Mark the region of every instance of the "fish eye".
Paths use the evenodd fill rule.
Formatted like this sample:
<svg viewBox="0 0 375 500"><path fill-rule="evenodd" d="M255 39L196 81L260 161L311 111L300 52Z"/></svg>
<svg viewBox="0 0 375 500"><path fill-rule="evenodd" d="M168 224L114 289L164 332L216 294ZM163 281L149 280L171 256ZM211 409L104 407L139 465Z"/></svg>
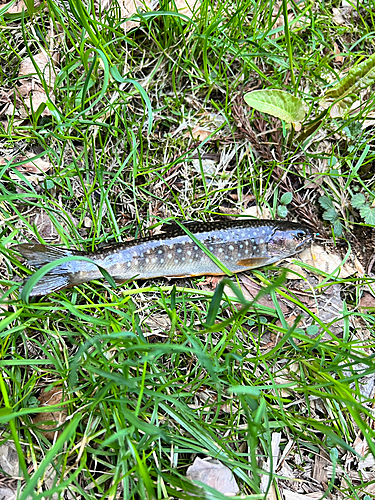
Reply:
<svg viewBox="0 0 375 500"><path fill-rule="evenodd" d="M296 238L300 241L301 241L306 238L306 233L303 231L297 231L296 234Z"/></svg>

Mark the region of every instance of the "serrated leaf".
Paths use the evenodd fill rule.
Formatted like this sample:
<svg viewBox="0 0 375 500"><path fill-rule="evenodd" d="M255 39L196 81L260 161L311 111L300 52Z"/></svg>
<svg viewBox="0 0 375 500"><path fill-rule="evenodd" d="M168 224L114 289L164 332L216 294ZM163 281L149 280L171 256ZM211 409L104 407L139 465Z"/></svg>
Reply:
<svg viewBox="0 0 375 500"><path fill-rule="evenodd" d="M337 221L338 217L338 215L335 209L333 208L329 208L328 210L324 211L323 215L323 219L329 221L333 222Z"/></svg>
<svg viewBox="0 0 375 500"><path fill-rule="evenodd" d="M323 98L320 102L320 106L326 109L336 101L338 101L332 109L331 112L331 117L338 116L342 117L348 109L358 97L360 91L369 87L375 82L375 53L363 62L350 69L349 73L331 89L327 91Z"/></svg>
<svg viewBox="0 0 375 500"><path fill-rule="evenodd" d="M333 204L331 200L331 199L326 196L321 196L318 201L322 207L323 208L327 210L333 208Z"/></svg>
<svg viewBox="0 0 375 500"><path fill-rule="evenodd" d="M284 205L279 205L277 208L277 215L278 213L279 217L284 218L287 216L288 212L288 210L286 206Z"/></svg>
<svg viewBox="0 0 375 500"><path fill-rule="evenodd" d="M284 91L273 89L267 89L265 90L256 90L245 94L244 99L247 104L257 110L281 119L287 123L292 123L295 128L305 118L305 108L302 100Z"/></svg>
<svg viewBox="0 0 375 500"><path fill-rule="evenodd" d="M364 195L362 193L358 193L358 194L353 195L351 202L353 208L359 208L365 204L366 203L366 199Z"/></svg>
<svg viewBox="0 0 375 500"><path fill-rule="evenodd" d="M375 225L375 208L371 208L369 205L365 205L360 208L360 213L366 224L373 225Z"/></svg>
<svg viewBox="0 0 375 500"><path fill-rule="evenodd" d="M339 237L340 235L341 237L342 233L343 228L341 222L338 220L336 220L333 225L333 230L335 235Z"/></svg>
<svg viewBox="0 0 375 500"><path fill-rule="evenodd" d="M286 192L281 196L280 203L283 205L287 205L291 202L293 198L293 194L290 192Z"/></svg>

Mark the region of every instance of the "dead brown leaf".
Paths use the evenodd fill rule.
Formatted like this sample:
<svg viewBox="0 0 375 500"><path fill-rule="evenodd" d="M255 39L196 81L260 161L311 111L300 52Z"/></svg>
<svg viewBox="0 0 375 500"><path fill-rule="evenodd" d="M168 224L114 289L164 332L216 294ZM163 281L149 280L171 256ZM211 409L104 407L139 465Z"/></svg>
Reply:
<svg viewBox="0 0 375 500"><path fill-rule="evenodd" d="M333 273L337 268L339 272L334 273L340 278L345 278L354 274L358 271L355 268L347 262L343 265L342 262L343 258L339 254L332 251L328 252L321 246L313 243L310 248L306 249L298 255L298 259L311 266L328 274ZM301 267L292 264L287 267L301 274Z"/></svg>
<svg viewBox="0 0 375 500"><path fill-rule="evenodd" d="M120 13L121 17L126 19L140 12L145 12L151 10L151 0L117 0L121 11ZM191 18L197 5L201 5L195 0L175 0L176 8L179 13ZM127 20L122 25L126 32L139 26L141 22L134 20ZM112 2L112 0L101 0L101 11L108 9Z"/></svg>
<svg viewBox="0 0 375 500"><path fill-rule="evenodd" d="M32 183L36 184L40 182L44 179L44 174L49 171L52 167L52 163L48 160L44 160L41 158L35 158L29 161L25 161L25 160L29 159L25 156L16 156L18 157L10 158L5 157L0 159L0 165L5 165L10 162L14 163L24 161L26 162L19 165L12 165L12 168L15 169L21 173ZM19 180L19 176L10 169L9 172L9 176L14 180Z"/></svg>
<svg viewBox="0 0 375 500"><path fill-rule="evenodd" d="M322 496L322 492L320 491L312 492L314 493L304 494L299 493L289 490L283 489L282 491L284 500L317 500L321 498Z"/></svg>
<svg viewBox="0 0 375 500"><path fill-rule="evenodd" d="M200 5L200 2L197 0L175 0L176 7L178 12L190 18L192 18L194 13Z"/></svg>
<svg viewBox="0 0 375 500"><path fill-rule="evenodd" d="M239 493L239 489L235 479L230 469L222 464L221 462L215 459L202 460L201 458L197 457L192 465L187 469L187 478L193 481L196 480L205 483L223 494L230 496L231 495L236 495Z"/></svg>
<svg viewBox="0 0 375 500"><path fill-rule="evenodd" d="M24 1L25 0L16 0L16 2L8 9L7 14L20 14L23 12L21 11L27 12L27 7ZM34 8L37 8L41 4L41 0L34 0ZM8 3L2 6L2 8L6 7L6 5L8 5L12 2L8 2Z"/></svg>
<svg viewBox="0 0 375 500"><path fill-rule="evenodd" d="M332 8L333 20L336 24L340 25L344 25L345 24L345 20L343 16L342 10L339 8Z"/></svg>
<svg viewBox="0 0 375 500"><path fill-rule="evenodd" d="M367 292L364 292L359 302L359 307L361 311L361 312L365 312L366 309L371 308L375 308L375 299L373 295Z"/></svg>
<svg viewBox="0 0 375 500"><path fill-rule="evenodd" d="M283 11L281 7L282 5L282 1L277 1L274 5L272 15L272 19L274 22L273 29L278 28L284 26L284 20ZM292 1L287 3L288 17L288 24L291 25L289 29L294 29L303 27L303 23L306 18L306 16L301 17L297 22L291 23L295 20L296 16L293 9L293 5ZM279 31L270 37L274 39L284 35L283 31ZM303 2L299 2L299 7L303 6Z"/></svg>
<svg viewBox="0 0 375 500"><path fill-rule="evenodd" d="M190 131L192 132L186 132L183 137L188 137L192 136L194 139L202 141L208 138L211 133L213 132L208 129L197 126Z"/></svg>
<svg viewBox="0 0 375 500"><path fill-rule="evenodd" d="M207 276L204 280L198 283L197 284L198 288L200 288L207 291L211 291L215 289L218 283L221 281L222 277L211 276Z"/></svg>
<svg viewBox="0 0 375 500"><path fill-rule="evenodd" d="M341 55L341 51L338 46L336 42L334 42L334 46L335 62L342 64L344 59L345 58Z"/></svg>
<svg viewBox="0 0 375 500"><path fill-rule="evenodd" d="M46 103L50 99L54 103L54 98L52 90L55 83L55 77L54 60L44 52L41 52L33 57L34 61L29 57L22 61L19 72L19 77L25 77L20 80L21 85L18 89L19 94L22 96L24 105L30 110L37 110L42 103ZM37 67L50 91L48 98L40 77L36 68ZM47 106L42 112L42 116L50 116L51 113Z"/></svg>
<svg viewBox="0 0 375 500"><path fill-rule="evenodd" d="M60 434L61 431L52 430L64 423L66 419L67 413L66 409L62 409L57 411L47 411L42 413L38 413L33 419L33 423L40 429L41 429L46 438L52 441L55 437L56 433ZM56 386L50 390L41 394L38 399L40 403L40 407L46 407L59 404L64 402L64 391L62 386ZM44 422L54 422L52 423L46 423Z"/></svg>

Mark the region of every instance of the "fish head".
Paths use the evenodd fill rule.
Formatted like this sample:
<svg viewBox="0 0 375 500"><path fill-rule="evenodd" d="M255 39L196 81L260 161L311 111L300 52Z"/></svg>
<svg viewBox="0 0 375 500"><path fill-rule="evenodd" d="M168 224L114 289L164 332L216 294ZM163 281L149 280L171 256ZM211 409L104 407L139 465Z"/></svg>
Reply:
<svg viewBox="0 0 375 500"><path fill-rule="evenodd" d="M273 232L267 244L267 250L270 257L278 258L282 259L301 251L310 245L313 238L313 233L309 228L302 226L297 227L283 228L276 228Z"/></svg>

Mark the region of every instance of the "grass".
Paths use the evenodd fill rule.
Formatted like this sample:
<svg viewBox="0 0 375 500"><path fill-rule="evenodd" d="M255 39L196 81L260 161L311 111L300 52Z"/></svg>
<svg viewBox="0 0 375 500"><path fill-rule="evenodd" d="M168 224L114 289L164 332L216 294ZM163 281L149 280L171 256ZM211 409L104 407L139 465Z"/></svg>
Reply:
<svg viewBox="0 0 375 500"><path fill-rule="evenodd" d="M19 456L18 498L136 499L157 498L225 498L205 485L196 486L186 479L186 472L196 456L216 458L231 469L245 498L264 498L271 487L279 499L285 491L320 492L320 498L373 498L373 472L359 470L355 439L363 439L374 456L373 395L363 390L364 376L373 377L374 327L374 302L364 309L360 298L374 290L372 272L340 278L333 272L321 272L319 278L300 280L300 290L274 266L250 273L250 283L264 291L252 300L237 289L241 279L227 280L215 290L202 278L173 281L130 282L115 289L99 280L24 304L18 293L20 281L30 271L18 261L10 247L21 241L58 242L69 247L91 250L98 244L143 235L169 218L210 220L224 214L241 214L246 207L257 205L275 216L283 193L294 191L287 216L313 225L333 253L335 244L346 252L347 239L365 272L370 258L372 228L349 203L354 194L364 192L369 208L375 198L373 175L373 128L362 125L374 107L371 95L359 114L331 120L327 114L317 134L301 141L272 117L243 108L243 93L254 87L283 89L303 99L308 107L307 123L319 116L319 97L348 69L373 51L374 20L370 5L358 2L344 25L334 21L331 1L320 5L238 1L216 4L205 0L194 8L192 20L176 13L173 2L161 2L159 10L136 13L140 28L125 33L117 1L105 9L93 3L47 1L30 16L1 16L0 77L2 96L0 146L5 161L0 163L0 259L1 443L13 441ZM26 57L34 57L41 51L59 56L55 86L50 88L45 74L39 69L43 89L51 96L49 116L42 116L43 106L22 111L20 64ZM51 441L36 416L65 408L66 422L54 425L59 431ZM338 238L329 220L324 222L319 197L329 197L346 239ZM38 183L24 167L25 157L50 161L51 169L37 171ZM37 398L52 388L62 388L64 398L53 406L43 406ZM324 456L331 468L324 481L311 477L318 456ZM277 469L264 467L274 454L270 443L279 432L281 437ZM332 291L341 306L328 321L323 313ZM215 158L217 169L213 177L205 169L206 158ZM193 128L206 128L211 135L198 139ZM334 42L344 57L342 64L335 59Z"/></svg>

